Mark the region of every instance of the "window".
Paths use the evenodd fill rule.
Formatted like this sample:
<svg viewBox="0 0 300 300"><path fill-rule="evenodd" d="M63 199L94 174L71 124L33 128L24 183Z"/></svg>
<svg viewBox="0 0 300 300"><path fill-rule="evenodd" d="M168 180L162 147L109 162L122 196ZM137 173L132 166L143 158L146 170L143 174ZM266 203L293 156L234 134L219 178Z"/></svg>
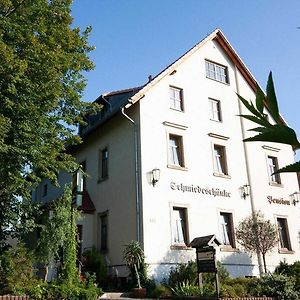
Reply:
<svg viewBox="0 0 300 300"><path fill-rule="evenodd" d="M173 165L181 167L185 167L184 166L183 149L182 138L181 136L170 134L169 137L169 156L170 154L169 161L171 165Z"/></svg>
<svg viewBox="0 0 300 300"><path fill-rule="evenodd" d="M82 248L83 234L82 236L83 230L83 226L81 225L77 225L77 260L81 262L82 260Z"/></svg>
<svg viewBox="0 0 300 300"><path fill-rule="evenodd" d="M43 197L47 196L48 190L48 185L46 184L43 185L43 190L42 195Z"/></svg>
<svg viewBox="0 0 300 300"><path fill-rule="evenodd" d="M106 251L108 250L108 215L109 214L105 213L101 215L100 216L100 235L101 233L100 242L100 250L105 252Z"/></svg>
<svg viewBox="0 0 300 300"><path fill-rule="evenodd" d="M224 245L228 245L232 247L233 248L235 248L235 244L233 226L233 220L232 215L233 214L229 213L220 212L221 224L221 233L222 241Z"/></svg>
<svg viewBox="0 0 300 300"><path fill-rule="evenodd" d="M99 180L105 179L108 178L108 148L106 148L104 149L99 151L99 155L98 170L98 176Z"/></svg>
<svg viewBox="0 0 300 300"><path fill-rule="evenodd" d="M221 116L221 105L219 100L211 99L209 99L210 116L210 120L212 120L220 122L222 121Z"/></svg>
<svg viewBox="0 0 300 300"><path fill-rule="evenodd" d="M218 145L214 145L214 151L213 155L214 163L214 172L218 174L224 175L228 175L227 165L226 160L226 155L225 146Z"/></svg>
<svg viewBox="0 0 300 300"><path fill-rule="evenodd" d="M287 220L284 218L277 218L277 222L279 238L279 244L281 249L287 250L291 250L290 238L289 237Z"/></svg>
<svg viewBox="0 0 300 300"><path fill-rule="evenodd" d="M187 245L188 243L187 220L187 210L186 208L178 207L173 207L172 222L173 227L172 230L172 243L175 245Z"/></svg>
<svg viewBox="0 0 300 300"><path fill-rule="evenodd" d="M79 165L81 166L81 170L85 173L86 173L86 161L82 161ZM83 191L86 191L86 176L83 176Z"/></svg>
<svg viewBox="0 0 300 300"><path fill-rule="evenodd" d="M206 76L209 78L225 83L229 83L228 72L228 71L227 67L214 63L210 61L205 61L206 67Z"/></svg>
<svg viewBox="0 0 300 300"><path fill-rule="evenodd" d="M183 111L183 93L182 89L177 88L175 87L171 87L171 85L169 89L170 97L170 108L173 109L180 111Z"/></svg>
<svg viewBox="0 0 300 300"><path fill-rule="evenodd" d="M279 174L272 174L279 169L278 166L278 162L277 157L270 156L269 155L267 159L268 163L268 167L270 183L280 184L281 183L280 176Z"/></svg>

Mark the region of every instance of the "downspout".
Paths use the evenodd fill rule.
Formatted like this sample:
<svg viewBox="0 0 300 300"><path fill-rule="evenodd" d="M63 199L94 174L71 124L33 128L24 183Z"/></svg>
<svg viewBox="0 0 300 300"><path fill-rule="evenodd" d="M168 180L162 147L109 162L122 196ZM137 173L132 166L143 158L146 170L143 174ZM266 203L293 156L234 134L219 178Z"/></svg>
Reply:
<svg viewBox="0 0 300 300"><path fill-rule="evenodd" d="M134 143L135 163L135 186L136 192L135 190L136 198L136 240L140 243L141 243L140 230L140 206L139 187L139 181L138 174L139 176L138 167L138 153L137 134L137 126L133 119L131 118L124 112L125 108L123 106L121 109L122 114L133 124L134 132Z"/></svg>
<svg viewBox="0 0 300 300"><path fill-rule="evenodd" d="M249 186L249 195L251 208L252 216L255 217L255 210L256 212L252 191L252 185L249 166L250 165L248 155L247 147L245 142L243 142L243 147L245 160L246 168L247 179ZM260 276L264 274L262 259L261 255L258 250L257 253L257 257L259 268L259 270ZM237 71L237 67L235 66L234 70L235 74L235 78L236 84L237 94L241 95L240 94L239 82L237 77L238 73ZM246 137L245 136L245 132L244 119L240 116L240 120L242 135L243 141ZM243 114L242 113L241 103L242 102L238 101L239 115Z"/></svg>

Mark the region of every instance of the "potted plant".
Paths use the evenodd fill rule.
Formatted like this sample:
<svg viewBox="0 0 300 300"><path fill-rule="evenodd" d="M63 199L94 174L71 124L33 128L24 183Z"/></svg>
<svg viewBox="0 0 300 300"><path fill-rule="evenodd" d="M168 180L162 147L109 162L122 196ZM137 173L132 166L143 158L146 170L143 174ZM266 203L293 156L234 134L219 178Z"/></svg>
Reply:
<svg viewBox="0 0 300 300"><path fill-rule="evenodd" d="M135 241L131 241L131 242L125 245L125 248L123 252L123 257L126 263L130 268L134 270L137 281L137 288L134 288L133 291L134 297L139 298L144 298L146 295L146 289L141 287L140 278L138 270L140 266L143 262L145 257L144 252L139 243L139 242Z"/></svg>

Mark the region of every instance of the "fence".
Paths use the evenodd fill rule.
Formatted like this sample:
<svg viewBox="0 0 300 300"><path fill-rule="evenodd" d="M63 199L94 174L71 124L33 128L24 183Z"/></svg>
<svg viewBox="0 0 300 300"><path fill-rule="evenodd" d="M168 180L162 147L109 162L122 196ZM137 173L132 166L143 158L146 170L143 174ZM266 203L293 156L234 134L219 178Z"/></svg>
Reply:
<svg viewBox="0 0 300 300"><path fill-rule="evenodd" d="M1 296L0 294L0 300L29 300L29 297L27 296L19 296L5 295Z"/></svg>

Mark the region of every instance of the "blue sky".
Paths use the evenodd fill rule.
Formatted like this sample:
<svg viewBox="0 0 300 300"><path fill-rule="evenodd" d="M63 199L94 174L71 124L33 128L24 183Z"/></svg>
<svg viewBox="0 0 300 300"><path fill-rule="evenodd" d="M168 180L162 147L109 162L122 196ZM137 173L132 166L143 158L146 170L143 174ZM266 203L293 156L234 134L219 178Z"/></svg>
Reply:
<svg viewBox="0 0 300 300"><path fill-rule="evenodd" d="M150 74L154 76L210 33L216 28L220 28L262 87L265 88L269 72L272 71L281 113L285 119L296 131L300 136L300 28L300 0L294 0L284 1L272 0L154 0L74 0L72 14L74 18L74 25L84 28L90 24L93 28L89 43L97 48L90 55L96 66L95 70L85 75L88 81L83 99L87 101L93 101L102 93L141 85L145 83Z"/></svg>

